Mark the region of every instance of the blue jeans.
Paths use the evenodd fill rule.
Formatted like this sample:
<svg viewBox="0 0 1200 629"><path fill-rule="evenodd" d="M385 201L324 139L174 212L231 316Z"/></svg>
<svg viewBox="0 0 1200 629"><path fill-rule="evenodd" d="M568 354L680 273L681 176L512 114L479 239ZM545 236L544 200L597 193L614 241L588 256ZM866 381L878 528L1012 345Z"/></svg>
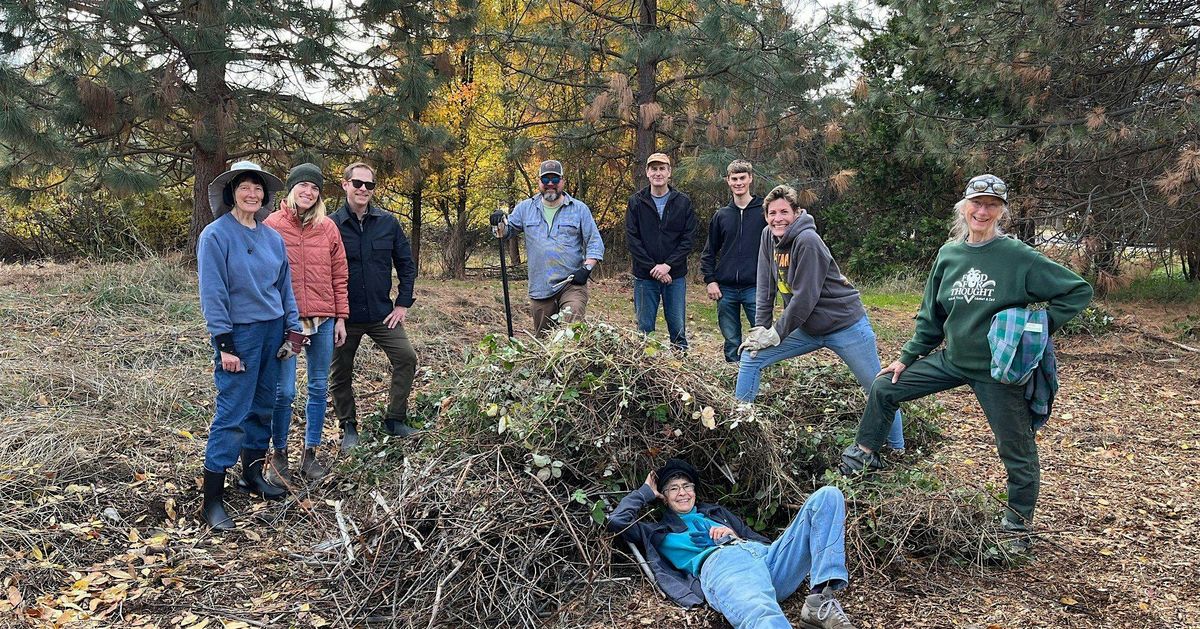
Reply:
<svg viewBox="0 0 1200 629"><path fill-rule="evenodd" d="M722 296L718 301L717 306L718 323L720 331L724 339L724 354L727 362L735 362L739 360L737 349L742 341L742 331L741 318L743 311L750 326L754 325L756 313L756 286L738 288L723 285L719 285Z"/></svg>
<svg viewBox="0 0 1200 629"><path fill-rule="evenodd" d="M836 488L827 485L810 496L784 533L769 546L758 542L740 543L717 550L706 559L700 570L701 587L707 601L713 608L722 613L734 628L791 628L779 604L797 590L807 577L811 586L825 584L836 591L844 588L848 582L844 546L845 503L843 494Z"/></svg>
<svg viewBox="0 0 1200 629"><path fill-rule="evenodd" d="M663 303L663 313L668 329L671 345L687 350L685 323L686 293L686 276L673 279L670 284L664 284L656 280L634 278L634 301L636 320L639 330L644 333L650 333L655 330L659 301Z"/></svg>
<svg viewBox="0 0 1200 629"><path fill-rule="evenodd" d="M748 351L742 353L734 396L739 400L748 402L754 400L758 392L762 370L766 367L786 359L804 355L822 348L827 348L835 352L845 362L868 395L875 377L881 369L875 335L867 317L863 316L859 321L843 329L826 335L814 336L797 329L783 339L780 345L762 350L752 357ZM896 410L887 438L888 446L901 450L904 446L902 419L901 413Z"/></svg>
<svg viewBox="0 0 1200 629"><path fill-rule="evenodd" d="M232 331L233 339L245 370L237 373L226 372L221 368L220 355L214 344L214 382L218 393L205 451L205 469L214 472L223 472L235 464L242 449L266 449L270 439L271 420L280 362L275 356L283 341L284 318L248 324L235 324Z"/></svg>
<svg viewBox="0 0 1200 629"><path fill-rule="evenodd" d="M334 346L333 331L336 320L330 319L322 323L310 337L310 344L304 348L307 361L307 389L305 447L314 448L320 445L327 405L327 383ZM283 361L280 368L272 421L272 438L274 449L285 449L292 416L292 407L296 394L296 378L299 356L294 359Z"/></svg>

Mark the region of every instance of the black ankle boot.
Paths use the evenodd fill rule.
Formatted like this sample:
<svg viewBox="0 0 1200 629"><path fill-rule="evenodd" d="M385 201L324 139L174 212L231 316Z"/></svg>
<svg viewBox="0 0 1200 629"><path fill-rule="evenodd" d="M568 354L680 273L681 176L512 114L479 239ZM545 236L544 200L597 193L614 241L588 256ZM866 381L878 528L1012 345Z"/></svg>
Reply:
<svg viewBox="0 0 1200 629"><path fill-rule="evenodd" d="M402 438L406 438L421 432L416 429L407 425L402 419L385 419L383 426L383 432L388 435Z"/></svg>
<svg viewBox="0 0 1200 629"><path fill-rule="evenodd" d="M226 476L226 472L211 472L205 468L203 479L203 500L201 508L201 518L215 531L222 532L234 529L235 525L223 506L222 498L223 498Z"/></svg>
<svg viewBox="0 0 1200 629"><path fill-rule="evenodd" d="M356 423L352 421L342 422L341 426L343 431L343 436L340 447L344 453L358 446L360 441Z"/></svg>
<svg viewBox="0 0 1200 629"><path fill-rule="evenodd" d="M269 500L275 500L280 499L287 493L285 489L267 483L263 476L263 464L267 450L257 450L243 449L241 453L242 471L242 480L237 484L240 489Z"/></svg>

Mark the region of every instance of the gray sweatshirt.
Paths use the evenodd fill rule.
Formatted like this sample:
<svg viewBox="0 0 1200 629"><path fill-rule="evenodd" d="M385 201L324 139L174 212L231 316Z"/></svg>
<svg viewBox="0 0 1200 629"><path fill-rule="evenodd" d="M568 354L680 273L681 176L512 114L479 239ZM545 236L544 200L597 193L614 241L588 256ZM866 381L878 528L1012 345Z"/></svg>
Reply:
<svg viewBox="0 0 1200 629"><path fill-rule="evenodd" d="M799 328L811 335L824 335L841 330L856 322L866 314L858 291L841 273L828 248L814 229L814 219L806 212L802 212L781 238L776 240L768 227L762 231L757 270L756 311L756 326L768 327L773 324L773 309L776 293L782 294L784 305L781 316L774 326L781 339Z"/></svg>

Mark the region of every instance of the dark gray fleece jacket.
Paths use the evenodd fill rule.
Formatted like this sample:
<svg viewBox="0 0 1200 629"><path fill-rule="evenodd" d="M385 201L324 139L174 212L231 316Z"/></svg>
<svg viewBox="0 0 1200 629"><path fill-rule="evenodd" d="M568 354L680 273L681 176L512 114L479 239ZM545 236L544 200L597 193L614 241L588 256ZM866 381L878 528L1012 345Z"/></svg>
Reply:
<svg viewBox="0 0 1200 629"><path fill-rule="evenodd" d="M774 323L776 331L782 339L798 328L811 335L824 335L841 330L856 322L866 314L858 291L842 274L824 242L815 230L813 216L803 211L780 239L774 239L769 226L763 230L760 242L757 272L756 326L768 327L773 323L773 307L776 294L782 294L784 306L779 321Z"/></svg>

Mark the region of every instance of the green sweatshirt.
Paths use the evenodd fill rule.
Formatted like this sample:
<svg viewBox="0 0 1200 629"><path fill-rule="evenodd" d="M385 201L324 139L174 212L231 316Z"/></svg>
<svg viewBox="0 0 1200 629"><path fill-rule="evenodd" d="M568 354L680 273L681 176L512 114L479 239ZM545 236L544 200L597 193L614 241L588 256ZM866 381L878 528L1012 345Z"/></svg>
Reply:
<svg viewBox="0 0 1200 629"><path fill-rule="evenodd" d="M1008 308L1046 302L1052 334L1090 303L1093 290L1085 280L1017 239L1006 237L999 237L981 246L973 247L961 242L945 244L940 250L928 278L913 337L902 349L899 360L907 366L936 349L945 340L945 358L968 378L983 381L990 379L990 350L987 338L992 316Z"/></svg>

